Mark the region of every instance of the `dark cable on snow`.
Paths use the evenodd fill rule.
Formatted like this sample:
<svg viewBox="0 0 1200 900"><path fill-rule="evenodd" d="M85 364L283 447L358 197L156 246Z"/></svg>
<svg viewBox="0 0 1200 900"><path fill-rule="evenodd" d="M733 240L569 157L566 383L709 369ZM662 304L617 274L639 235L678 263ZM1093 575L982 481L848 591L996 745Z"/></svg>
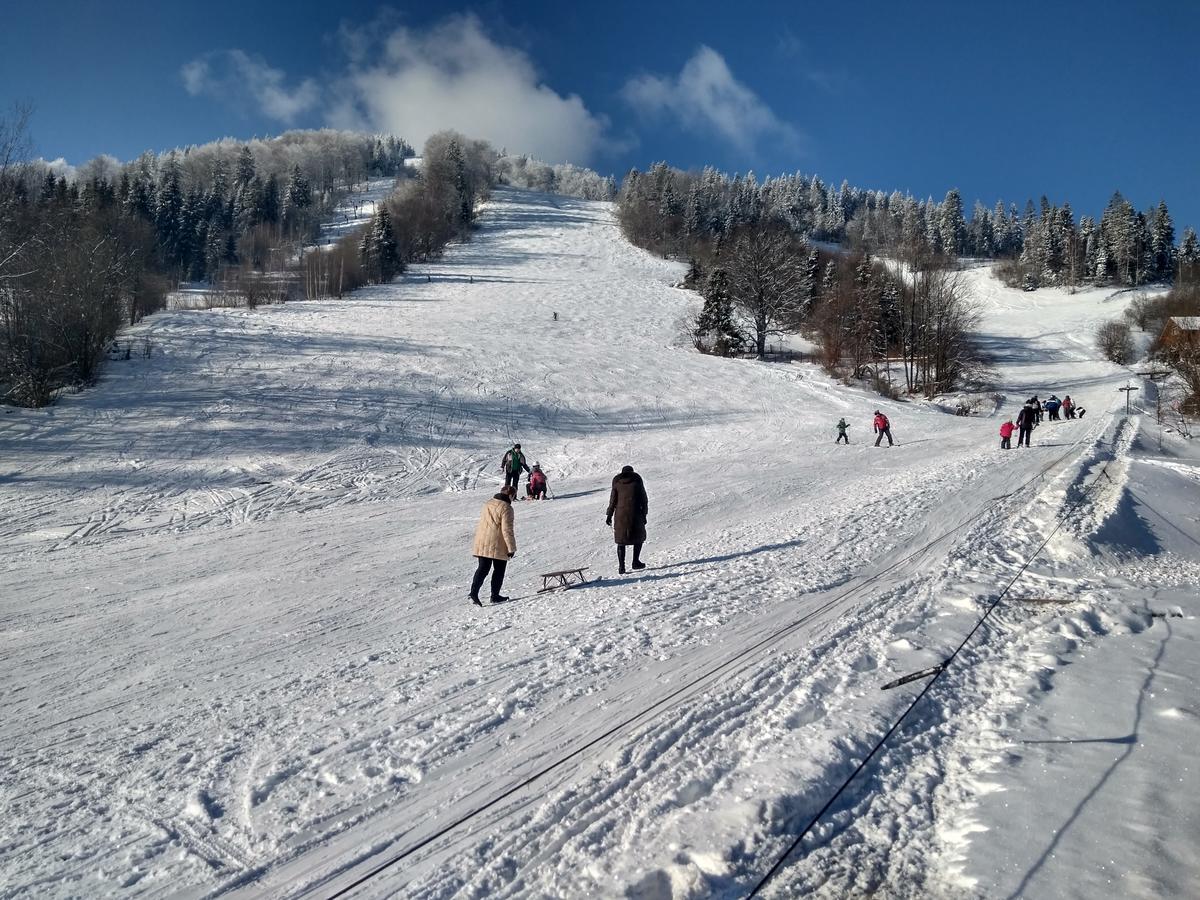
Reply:
<svg viewBox="0 0 1200 900"><path fill-rule="evenodd" d="M1011 589L1066 521L1068 515L1084 502L1101 477L1107 478L1108 462L1098 475L1094 478L1076 501L1061 514L1056 525L1036 549L1026 560L984 612L973 627L943 663L936 667L927 683L826 803L809 821L771 868L747 895L748 900L756 896L781 869L786 861L857 776L875 756L934 685Z"/></svg>

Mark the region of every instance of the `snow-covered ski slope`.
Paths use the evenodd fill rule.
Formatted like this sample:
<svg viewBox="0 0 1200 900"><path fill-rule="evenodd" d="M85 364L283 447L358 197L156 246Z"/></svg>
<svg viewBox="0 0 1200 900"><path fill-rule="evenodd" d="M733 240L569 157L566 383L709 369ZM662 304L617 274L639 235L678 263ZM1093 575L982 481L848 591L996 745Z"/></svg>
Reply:
<svg viewBox="0 0 1200 900"><path fill-rule="evenodd" d="M1101 857L1196 884L1198 824L1186 814L1197 780L1184 755L1150 756L1175 782L1136 795L1152 824L1054 866L1058 830L1088 818L1045 802L1075 786L1084 801L1110 762L1051 751L1036 772L1022 767L1028 728L1053 736L1047 691L1070 683L1077 655L1127 641L1130 671L1164 622L1195 649L1196 546L1153 537L1129 492L1143 456L1158 494L1175 498L1171 526L1196 539L1197 464L1181 448L1147 451L1140 417L1123 416L1125 371L1097 358L1090 337L1097 322L1120 313L1126 294L1006 291L983 268L966 274L985 307L984 331L1011 414L1028 394L1069 393L1089 409L1086 419L1040 427L1032 449L1000 453L996 417L959 418L924 403L892 403L831 381L813 368L705 358L689 347L682 328L697 299L671 286L683 269L627 245L606 205L509 190L496 193L472 242L397 281L338 301L161 314L140 326L155 355L111 364L99 386L44 410L0 413L0 799L0 896L331 896L359 881L354 897L742 897L751 889L924 685L880 692L885 681L942 661L1056 526L1054 539L1009 593L1050 602L1002 604L878 758L839 800L765 891L778 896L1101 896L1078 873ZM480 507L499 486L499 456L515 440L547 471L555 501L516 505L518 549L505 589L520 601L480 610L467 602L471 540ZM626 462L643 473L650 498L648 570L620 577L604 516L610 478ZM1152 718L1162 743L1195 746L1197 707L1174 696ZM604 579L583 589L538 596L536 573L582 564ZM1119 706L1124 696L1103 665L1078 694ZM888 413L898 446L869 446L871 412ZM1149 619L1148 600L1178 607L1185 618ZM833 445L840 416L851 421L850 447ZM1071 738L1094 736L1083 714ZM1096 818L1114 836L1112 805Z"/></svg>

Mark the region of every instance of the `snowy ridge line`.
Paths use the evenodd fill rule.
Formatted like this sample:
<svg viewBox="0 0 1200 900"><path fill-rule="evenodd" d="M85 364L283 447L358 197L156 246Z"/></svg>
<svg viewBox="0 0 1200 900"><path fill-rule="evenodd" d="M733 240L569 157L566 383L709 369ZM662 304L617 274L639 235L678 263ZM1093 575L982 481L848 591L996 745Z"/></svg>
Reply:
<svg viewBox="0 0 1200 900"><path fill-rule="evenodd" d="M786 861L842 794L882 748L920 702L932 689L967 644L1007 595L1010 590L1068 520L1069 515L1082 505L1102 478L1112 481L1107 474L1111 459L1072 503L1058 514L1055 526L1023 563L997 596L988 606L972 628L946 659L929 671L930 679L912 701L828 800L809 821L772 867L746 896L748 900L758 895L782 868Z"/></svg>
<svg viewBox="0 0 1200 900"><path fill-rule="evenodd" d="M365 873L349 884L328 895L331 900L344 896L436 841L642 719L678 705L675 701L689 699L709 682L723 675L737 675L755 663L757 652L772 647L819 616L875 586L879 580L948 538L960 532L992 512L989 506L927 542L790 623L772 632L708 671L703 673L579 747L451 822ZM1045 478L1048 473L1074 454L1087 437L1082 435L1068 449L1045 465L1032 477L1021 484L1010 496ZM901 723L915 705L914 701L862 763L806 828L805 835ZM918 701L962 648L1015 582L1014 578L959 646L943 664L934 678L918 696ZM749 896L753 896L774 874L800 842L796 841ZM303 889L299 895L309 893L336 876L336 871ZM1023 566L1018 575L1036 558L1036 551ZM1061 520L1050 537L1061 527ZM1082 502L1082 497L1070 509Z"/></svg>

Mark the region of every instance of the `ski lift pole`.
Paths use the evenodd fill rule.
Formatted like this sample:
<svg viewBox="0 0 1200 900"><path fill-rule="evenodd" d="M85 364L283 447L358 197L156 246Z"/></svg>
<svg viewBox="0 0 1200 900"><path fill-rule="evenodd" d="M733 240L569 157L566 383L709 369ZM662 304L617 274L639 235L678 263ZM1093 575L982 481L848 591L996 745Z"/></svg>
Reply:
<svg viewBox="0 0 1200 900"><path fill-rule="evenodd" d="M1117 389L1120 391L1125 393L1126 403L1126 416L1128 416L1130 411L1130 393L1139 390L1139 388L1130 386L1127 380L1127 386Z"/></svg>

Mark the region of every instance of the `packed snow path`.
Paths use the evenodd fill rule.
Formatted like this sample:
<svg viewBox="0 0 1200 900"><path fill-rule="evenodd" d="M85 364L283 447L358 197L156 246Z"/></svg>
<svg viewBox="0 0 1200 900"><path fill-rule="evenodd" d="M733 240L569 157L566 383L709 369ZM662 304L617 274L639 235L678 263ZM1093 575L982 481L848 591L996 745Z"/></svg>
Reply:
<svg viewBox="0 0 1200 900"><path fill-rule="evenodd" d="M879 693L879 684L942 659L1098 461L1128 452L1137 426L1110 416L1126 373L1096 359L1087 339L1097 320L1119 312L1099 294L1008 293L981 270L969 275L988 306L985 334L1010 393L1006 413L1031 392L1082 395L1089 418L1038 429L1033 450L999 454L996 417L961 419L924 404L888 402L830 381L813 368L702 358L683 334L696 296L669 286L683 271L624 243L606 205L505 190L488 207L474 241L398 281L340 301L159 315L139 328L155 348L151 359L112 363L99 387L45 410L0 415L2 705L0 894L326 896L473 809L482 813L365 884L362 896L742 896L912 695ZM873 788L849 797L811 847L778 880L781 896L797 890L967 891L972 776L952 761L978 721L997 714L985 698L1032 677L1010 654L1028 653L1053 611L1013 608L955 696L892 753ZM548 471L554 502L517 505L518 553L505 586L520 602L480 611L465 600L477 511L499 484L499 455L515 440ZM604 514L610 477L627 462L644 474L650 497L648 571L619 577ZM533 596L539 572L586 564L604 580L567 593ZM786 636L643 718L635 715L791 624ZM869 447L870 413L878 406L891 417L897 448ZM1059 594L1085 595L1087 582L1060 572L1037 575ZM536 784L492 806L507 788L569 756ZM851 446L834 447L834 421L850 420ZM578 756L574 751L631 718L633 722ZM961 841L935 826L957 814ZM1102 522L1080 518L1077 540Z"/></svg>

